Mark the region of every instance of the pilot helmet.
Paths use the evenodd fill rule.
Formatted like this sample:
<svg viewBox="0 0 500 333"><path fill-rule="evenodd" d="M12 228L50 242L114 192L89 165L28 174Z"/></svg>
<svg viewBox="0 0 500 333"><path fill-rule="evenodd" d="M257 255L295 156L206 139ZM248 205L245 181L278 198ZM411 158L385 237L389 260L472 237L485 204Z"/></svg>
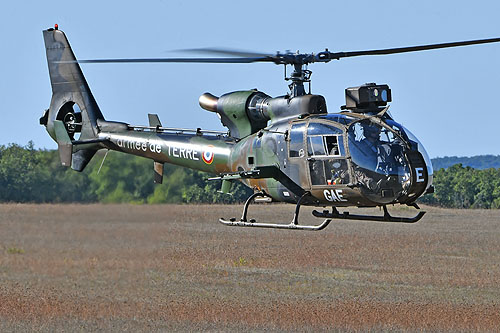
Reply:
<svg viewBox="0 0 500 333"><path fill-rule="evenodd" d="M363 133L365 137L377 138L380 136L381 130L380 126L377 126L379 125L372 123L368 123L370 124L364 124L363 129Z"/></svg>

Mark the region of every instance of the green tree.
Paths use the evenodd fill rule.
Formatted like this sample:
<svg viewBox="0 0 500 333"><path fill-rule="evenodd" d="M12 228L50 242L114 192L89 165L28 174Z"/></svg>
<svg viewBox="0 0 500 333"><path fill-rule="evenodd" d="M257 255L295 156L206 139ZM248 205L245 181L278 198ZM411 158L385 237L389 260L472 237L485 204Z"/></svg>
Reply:
<svg viewBox="0 0 500 333"><path fill-rule="evenodd" d="M7 201L22 202L31 201L33 194L32 195L37 179L37 156L32 142L29 142L27 146L23 147L16 144L11 144L6 147L0 145L0 197L2 201Z"/></svg>
<svg viewBox="0 0 500 333"><path fill-rule="evenodd" d="M94 164L89 175L91 181L89 189L94 192L98 200L102 202L129 202L142 203L149 194L153 192L153 182L152 161L134 156L127 156L126 154L110 151L103 163L104 156L101 158L96 158L99 162Z"/></svg>
<svg viewBox="0 0 500 333"><path fill-rule="evenodd" d="M470 167L465 167L460 164L456 164L446 169L437 170L434 174L434 179L435 193L427 195L420 199L421 202L447 207L460 208L500 208L500 169L493 169L493 168L481 170L474 169Z"/></svg>

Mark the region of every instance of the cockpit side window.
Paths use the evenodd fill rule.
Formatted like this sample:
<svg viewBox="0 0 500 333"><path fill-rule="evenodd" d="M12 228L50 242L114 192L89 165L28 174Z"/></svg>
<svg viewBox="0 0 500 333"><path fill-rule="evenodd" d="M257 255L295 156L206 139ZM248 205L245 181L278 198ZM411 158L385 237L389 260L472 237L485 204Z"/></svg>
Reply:
<svg viewBox="0 0 500 333"><path fill-rule="evenodd" d="M343 131L339 128L327 124L316 122L310 122L308 126L308 128L307 132L308 136L313 135L323 135L342 134Z"/></svg>
<svg viewBox="0 0 500 333"><path fill-rule="evenodd" d="M345 156L345 151L343 141L342 129L323 123L315 122L311 122L308 126L307 134L308 156Z"/></svg>
<svg viewBox="0 0 500 333"><path fill-rule="evenodd" d="M307 137L307 144L308 156L313 157L308 159L310 179L312 186L325 186L349 184L350 180L349 168L345 158L344 135L344 130L338 127L326 123L313 121L308 124Z"/></svg>
<svg viewBox="0 0 500 333"><path fill-rule="evenodd" d="M289 157L302 157L305 155L304 150L304 141L305 123L294 123L291 127L290 133L289 150Z"/></svg>
<svg viewBox="0 0 500 333"><path fill-rule="evenodd" d="M343 144L343 137L339 135L316 135L314 136L309 136L307 141L308 143L308 156L345 156L345 150Z"/></svg>
<svg viewBox="0 0 500 333"><path fill-rule="evenodd" d="M311 185L319 185L323 186L328 185L336 185L349 184L350 179L347 162L345 158L328 158L326 159L310 160L309 165L311 180Z"/></svg>
<svg viewBox="0 0 500 333"><path fill-rule="evenodd" d="M343 137L339 135L335 135L333 136L326 136L324 137L327 149L328 155L331 156L345 156L345 154L343 142Z"/></svg>
<svg viewBox="0 0 500 333"><path fill-rule="evenodd" d="M308 152L309 156L325 156L326 154L325 146L324 141L322 136L309 136L308 139Z"/></svg>

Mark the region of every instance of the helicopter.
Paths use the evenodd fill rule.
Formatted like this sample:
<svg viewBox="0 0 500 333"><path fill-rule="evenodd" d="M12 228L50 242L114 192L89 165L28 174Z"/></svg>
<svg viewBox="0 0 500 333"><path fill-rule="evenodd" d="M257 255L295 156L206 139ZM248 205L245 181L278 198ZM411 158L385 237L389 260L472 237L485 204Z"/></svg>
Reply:
<svg viewBox="0 0 500 333"><path fill-rule="evenodd" d="M77 60L63 31L57 25L43 31L52 92L51 104L39 121L57 144L62 165L82 172L98 150L106 149L144 157L153 160L154 183L162 183L164 162L205 172L215 175L209 180L221 180L220 192L229 194L233 182L240 181L255 191L245 202L241 218L219 219L220 223L230 226L307 230L323 230L333 219L387 222L416 223L426 212L420 211L414 217L400 217L391 215L386 206L397 204L410 206L420 210L416 200L424 194L433 192L433 171L431 161L422 144L408 129L394 120L389 110L392 94L388 85L371 83L345 89L346 104L336 113L328 113L325 97L310 92L311 72L306 66L313 63L326 63L348 57L392 54L498 42L500 38L495 38L385 49L345 52L331 52L327 49L318 53L284 53L268 54L216 48L194 49L190 51L216 54L220 57L195 58L92 59L88 60ZM163 127L157 114L148 114L149 126L133 125L124 122L105 120L92 94L79 64L84 63L253 63L268 62L285 66L285 80L289 82L289 91L285 96L273 97L255 89L231 92L218 97L206 92L199 97L200 108L216 114L228 131L217 131ZM295 203L295 210L291 223L258 222L248 217L249 205L254 201ZM318 225L299 224L299 212L302 205L325 208L312 211L313 216L324 220ZM351 214L337 210L345 207L382 207L383 216ZM291 74L286 74L287 65L292 67Z"/></svg>

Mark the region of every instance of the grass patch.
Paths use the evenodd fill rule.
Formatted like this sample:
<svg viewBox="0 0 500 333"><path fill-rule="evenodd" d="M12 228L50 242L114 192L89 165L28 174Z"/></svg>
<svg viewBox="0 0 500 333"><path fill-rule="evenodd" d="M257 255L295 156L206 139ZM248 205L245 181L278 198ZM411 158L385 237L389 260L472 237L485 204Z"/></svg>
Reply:
<svg viewBox="0 0 500 333"><path fill-rule="evenodd" d="M240 257L235 261L233 263L235 267L247 266L249 263L249 261L243 257Z"/></svg>
<svg viewBox="0 0 500 333"><path fill-rule="evenodd" d="M15 247L11 247L7 248L7 253L10 254L23 254L26 252L23 249Z"/></svg>

